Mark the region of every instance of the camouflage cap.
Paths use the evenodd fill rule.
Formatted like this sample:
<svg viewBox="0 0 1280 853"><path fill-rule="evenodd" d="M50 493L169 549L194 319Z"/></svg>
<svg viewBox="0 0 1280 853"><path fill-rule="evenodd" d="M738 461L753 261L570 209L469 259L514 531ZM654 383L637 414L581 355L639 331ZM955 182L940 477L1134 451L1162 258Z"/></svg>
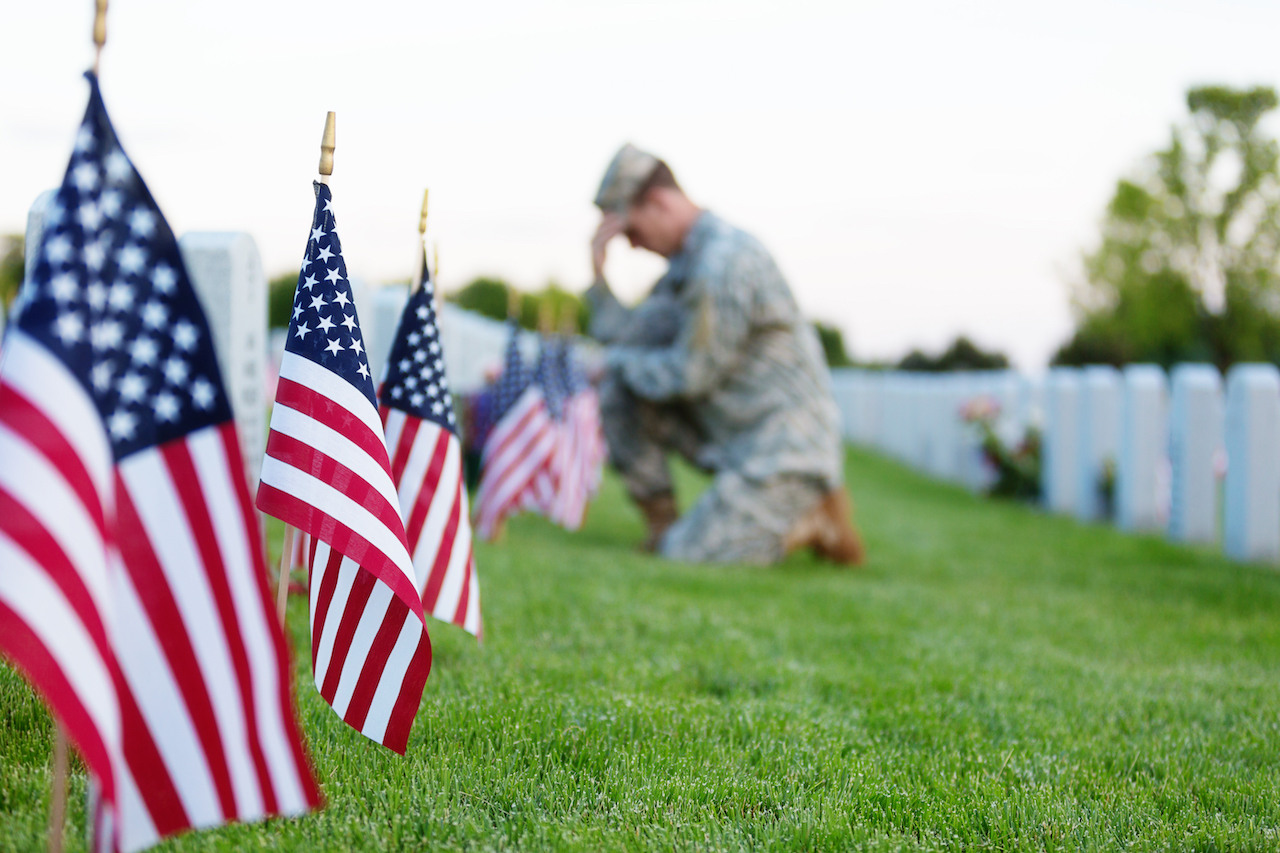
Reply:
<svg viewBox="0 0 1280 853"><path fill-rule="evenodd" d="M633 201L637 192L650 176L659 161L655 156L643 151L628 143L619 150L611 162L603 178L594 202L603 212L624 213Z"/></svg>

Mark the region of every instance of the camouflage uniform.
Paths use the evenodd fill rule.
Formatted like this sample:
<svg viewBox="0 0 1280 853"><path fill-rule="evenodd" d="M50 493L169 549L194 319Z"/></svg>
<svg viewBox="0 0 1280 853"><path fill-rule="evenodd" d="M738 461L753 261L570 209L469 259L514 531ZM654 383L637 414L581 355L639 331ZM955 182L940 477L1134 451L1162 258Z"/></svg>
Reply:
<svg viewBox="0 0 1280 853"><path fill-rule="evenodd" d="M648 297L634 309L623 307L602 280L586 293L593 312L591 334L607 346L608 372L601 389L601 410L612 463L622 473L632 496L640 502L673 490L665 453L673 449L716 478L697 504L668 531L659 548L666 557L693 561L774 562L782 556L782 539L794 522L816 505L824 493L840 485L842 456L837 414L820 345L770 255L756 239L704 211Z"/></svg>

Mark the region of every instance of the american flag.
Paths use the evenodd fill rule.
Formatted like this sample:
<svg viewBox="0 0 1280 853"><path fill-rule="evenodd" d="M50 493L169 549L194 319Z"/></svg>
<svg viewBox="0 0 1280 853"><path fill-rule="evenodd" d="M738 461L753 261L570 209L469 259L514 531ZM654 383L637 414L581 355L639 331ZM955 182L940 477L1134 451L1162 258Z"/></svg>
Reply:
<svg viewBox="0 0 1280 853"><path fill-rule="evenodd" d="M545 463L532 478L521 499L521 508L551 517L560 487L561 465L566 462L564 451L568 449L566 444L565 417L568 396L567 377L562 372L555 339L543 336L540 341L539 357L534 368L532 382L541 392L547 412L551 419L551 429L553 433L553 448Z"/></svg>
<svg viewBox="0 0 1280 853"><path fill-rule="evenodd" d="M481 479L477 495L476 532L487 541L497 536L506 517L520 509L536 479L545 471L555 450L556 426L548 412L541 388L530 377L524 366L518 347L518 327L512 321L503 372L494 390L492 428L483 446Z"/></svg>
<svg viewBox="0 0 1280 853"><path fill-rule="evenodd" d="M557 488L547 512L549 519L569 530L578 530L582 525L589 501L599 488L606 451L600 420L598 397L573 359L572 344L564 338L557 352L557 371L566 389L567 397L563 405L561 436L554 463Z"/></svg>
<svg viewBox="0 0 1280 853"><path fill-rule="evenodd" d="M421 285L406 305L388 360L387 374L379 395L381 415L391 459L391 474L396 484L424 611L442 620L456 624L478 637L481 633L480 596L464 477L462 448L443 362L432 284L424 257Z"/></svg>
<svg viewBox="0 0 1280 853"><path fill-rule="evenodd" d="M330 187L317 183L315 212L295 296L257 499L257 507L309 535L312 544L308 562L313 675L316 687L343 720L373 740L403 755L431 664L431 649L358 319L336 229Z"/></svg>
<svg viewBox="0 0 1280 853"><path fill-rule="evenodd" d="M185 271L173 233L116 138L92 73L90 100L62 186L50 207L18 321L7 334L0 364L0 649L41 692L82 756L98 794L93 814L94 849L134 851L185 829L306 811L321 801L295 723L286 646L269 599L259 527L249 496L232 412L218 370L209 328Z"/></svg>

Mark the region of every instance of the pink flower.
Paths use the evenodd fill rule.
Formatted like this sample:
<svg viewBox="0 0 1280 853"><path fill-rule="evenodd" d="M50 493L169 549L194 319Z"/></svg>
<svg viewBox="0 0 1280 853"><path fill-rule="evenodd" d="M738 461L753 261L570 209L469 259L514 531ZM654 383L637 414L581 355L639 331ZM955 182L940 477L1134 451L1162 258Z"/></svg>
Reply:
<svg viewBox="0 0 1280 853"><path fill-rule="evenodd" d="M966 401L960 408L959 413L962 420L968 423L985 422L995 421L1000 412L1000 405L996 399L988 395L981 395Z"/></svg>

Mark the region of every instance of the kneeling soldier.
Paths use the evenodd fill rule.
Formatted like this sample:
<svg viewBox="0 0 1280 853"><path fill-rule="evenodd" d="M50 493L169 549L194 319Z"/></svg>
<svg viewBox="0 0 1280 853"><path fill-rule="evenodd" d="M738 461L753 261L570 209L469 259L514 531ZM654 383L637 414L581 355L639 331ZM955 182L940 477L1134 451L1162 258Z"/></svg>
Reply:
<svg viewBox="0 0 1280 853"><path fill-rule="evenodd" d="M768 252L756 239L689 201L664 162L627 144L618 152L607 171L594 202L605 214L592 243L595 281L586 296L592 309L591 335L607 346L607 372L601 388L601 410L610 457L649 523L648 549L685 561L773 563L791 551L805 547L843 564L862 562L863 546L850 521L852 509L842 485L842 448L829 376L815 331L802 317L787 284ZM626 309L616 298L602 276L607 244L618 235L669 260L668 270L638 306ZM688 514L678 519L666 451L677 451L715 479Z"/></svg>

